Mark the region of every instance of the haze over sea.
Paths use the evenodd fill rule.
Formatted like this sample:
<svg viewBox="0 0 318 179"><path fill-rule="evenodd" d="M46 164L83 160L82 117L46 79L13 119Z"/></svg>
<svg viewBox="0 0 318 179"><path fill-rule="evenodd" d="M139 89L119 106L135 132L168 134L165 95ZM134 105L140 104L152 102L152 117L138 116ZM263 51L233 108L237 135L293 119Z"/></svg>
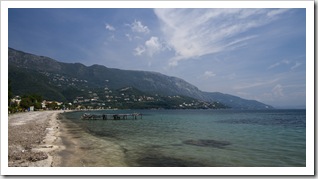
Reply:
<svg viewBox="0 0 318 179"><path fill-rule="evenodd" d="M181 167L185 166L193 167L306 167L306 110L227 110L142 110L90 111L89 114L126 113L143 113L142 119L132 120L83 120L79 118L88 111L81 111L62 114L60 120L65 126L64 130L70 134L69 138L62 137L63 143L68 147L59 153L63 158L61 166L94 166L98 167L115 166L166 167ZM73 146L70 141L78 141Z"/></svg>

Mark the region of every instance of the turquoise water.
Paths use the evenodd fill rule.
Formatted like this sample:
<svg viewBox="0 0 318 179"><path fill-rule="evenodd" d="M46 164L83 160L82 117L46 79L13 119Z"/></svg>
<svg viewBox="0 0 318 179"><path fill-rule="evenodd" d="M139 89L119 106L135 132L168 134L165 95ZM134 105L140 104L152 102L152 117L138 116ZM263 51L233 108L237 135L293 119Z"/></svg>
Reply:
<svg viewBox="0 0 318 179"><path fill-rule="evenodd" d="M302 167L306 166L306 110L261 110L257 111L247 110L123 110L119 111L90 111L91 114L122 113L132 113L136 112L144 114L142 119L134 120L81 120L80 116L86 112L76 112L62 114L66 117L61 120L65 125L68 131L76 131L76 136L72 139L81 141L81 155L86 156L90 159L85 160L85 166L113 166L120 165L129 166L172 167L176 166L219 167L241 167L245 166L254 167L287 167L291 166ZM113 154L109 151L111 147L113 151L121 152L119 154ZM125 164L113 164L120 160ZM68 155L72 155L70 151Z"/></svg>

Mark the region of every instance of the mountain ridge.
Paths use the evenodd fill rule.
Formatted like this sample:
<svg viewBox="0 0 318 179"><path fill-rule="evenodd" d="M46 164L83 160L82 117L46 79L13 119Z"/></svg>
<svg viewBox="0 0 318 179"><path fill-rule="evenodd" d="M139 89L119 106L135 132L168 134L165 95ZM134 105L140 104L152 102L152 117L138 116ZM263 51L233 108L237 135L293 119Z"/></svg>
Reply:
<svg viewBox="0 0 318 179"><path fill-rule="evenodd" d="M74 90L74 95L81 92L79 91L106 87L114 89L118 89L130 86L150 94L171 95L179 95L186 96L200 100L210 102L220 102L232 108L239 109L271 109L273 107L254 100L247 100L233 95L225 94L218 92L205 92L193 85L180 78L165 75L157 72L153 72L132 70L125 70L114 68L109 68L102 65L95 64L90 66L87 66L80 63L70 63L60 62L54 59L48 57L35 55L21 51L9 48L9 77L14 78L14 73L22 73L19 75L28 76L37 76L44 81L48 81L47 87L52 93L55 91L61 95L56 95L56 98L64 96L64 100L69 100L72 98L65 94L72 95L68 90ZM12 83L16 88L19 84ZM47 88L42 83L41 88ZM57 90L56 86L60 87Z"/></svg>

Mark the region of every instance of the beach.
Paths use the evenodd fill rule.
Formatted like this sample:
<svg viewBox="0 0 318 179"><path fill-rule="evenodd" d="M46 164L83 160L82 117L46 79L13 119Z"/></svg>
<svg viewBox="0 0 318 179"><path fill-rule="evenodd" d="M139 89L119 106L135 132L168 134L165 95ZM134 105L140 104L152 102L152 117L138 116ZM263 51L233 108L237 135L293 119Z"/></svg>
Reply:
<svg viewBox="0 0 318 179"><path fill-rule="evenodd" d="M54 157L57 152L63 149L62 141L60 137L60 122L57 120L59 112L60 113L64 111L38 111L34 112L30 112L20 113L9 115L8 130L8 167L50 167L55 165L59 161L58 157Z"/></svg>
<svg viewBox="0 0 318 179"><path fill-rule="evenodd" d="M118 146L112 142L105 140L101 140L94 136L87 133L78 127L76 123L68 122L61 113L65 111L37 111L35 112L28 112L9 115L8 146L9 167L75 167L98 166L127 166L124 160L124 154ZM107 156L101 160L100 155Z"/></svg>
<svg viewBox="0 0 318 179"><path fill-rule="evenodd" d="M135 120L80 120L85 111L72 112L54 111L28 112L9 115L9 167L16 167L137 167L181 167L185 166L192 167L230 167L234 166L255 167L281 167L292 166L301 167L306 165L306 136L305 130L306 123L305 110L271 110L267 111L203 110L142 110L136 112L143 113L143 119ZM114 113L114 111L90 111L91 114ZM123 110L116 113L128 113Z"/></svg>

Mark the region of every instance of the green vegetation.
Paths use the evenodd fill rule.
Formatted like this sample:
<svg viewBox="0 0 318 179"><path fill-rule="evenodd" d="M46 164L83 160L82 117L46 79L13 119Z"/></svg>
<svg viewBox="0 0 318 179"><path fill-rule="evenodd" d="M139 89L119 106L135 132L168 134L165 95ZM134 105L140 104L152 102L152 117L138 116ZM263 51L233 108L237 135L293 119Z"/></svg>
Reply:
<svg viewBox="0 0 318 179"><path fill-rule="evenodd" d="M48 103L50 104L46 105L46 108L50 109L55 110L59 109L59 107L57 103L58 102L51 102L53 103Z"/></svg>
<svg viewBox="0 0 318 179"><path fill-rule="evenodd" d="M26 95L22 96L21 103L20 101L20 106L25 109L27 109L31 107L32 106L34 106L35 111L36 110L41 109L41 103L43 99L42 100L42 96L34 94L32 95Z"/></svg>
<svg viewBox="0 0 318 179"><path fill-rule="evenodd" d="M50 79L43 75L33 70L21 68L19 68L9 65L9 78L11 82L12 88L12 93L16 95L20 95L21 96L25 94L37 94L43 96L44 99L47 99L59 101L66 101L65 97L64 96L60 91L54 84L50 83Z"/></svg>
<svg viewBox="0 0 318 179"><path fill-rule="evenodd" d="M9 79L10 77L9 94L12 99L13 94L22 96L20 104L12 103L9 106L9 111L11 112L28 110L33 105L35 110L41 109L41 102L44 100L60 101L65 104L61 106L54 102L46 104L45 109L49 109L54 110L63 108L68 109L140 109L208 109L228 108L225 105L214 102L206 102L186 96L174 95L166 95L141 91L134 87L124 87L117 89L113 88L109 89L105 83L104 87L95 86L90 84L85 80L65 75L57 74L46 72L39 72L26 68L18 68L14 66L9 66ZM31 94L35 93L39 95L23 95L26 94ZM69 103L73 103L70 106ZM13 89L11 86L12 83Z"/></svg>
<svg viewBox="0 0 318 179"><path fill-rule="evenodd" d="M10 99L9 108L9 112L12 113L20 111L23 111L30 110L31 106L32 108L33 106L34 110L40 110L42 107L41 103L42 101L42 96L41 96L34 94L32 95L25 95L21 97L17 97L13 98Z"/></svg>
<svg viewBox="0 0 318 179"><path fill-rule="evenodd" d="M173 109L178 108L211 109L229 107L239 109L271 109L272 107L256 101L243 99L235 96L214 92L205 92L201 91L196 87L179 78L164 75L159 73L142 71L123 70L110 68L99 65L88 66L78 63L73 64L59 62L48 57L38 56L26 53L9 48L9 79L11 80L12 94L16 95L31 94L35 93L42 96L46 100L63 102L65 104L72 103L71 108L105 108L109 107L114 108L166 108ZM123 89L129 87L139 90L137 94L133 94L129 97L122 96L119 90ZM112 93L106 94L104 89L111 89ZM170 98L174 96L179 96L179 98ZM149 97L148 99L142 96Z"/></svg>

